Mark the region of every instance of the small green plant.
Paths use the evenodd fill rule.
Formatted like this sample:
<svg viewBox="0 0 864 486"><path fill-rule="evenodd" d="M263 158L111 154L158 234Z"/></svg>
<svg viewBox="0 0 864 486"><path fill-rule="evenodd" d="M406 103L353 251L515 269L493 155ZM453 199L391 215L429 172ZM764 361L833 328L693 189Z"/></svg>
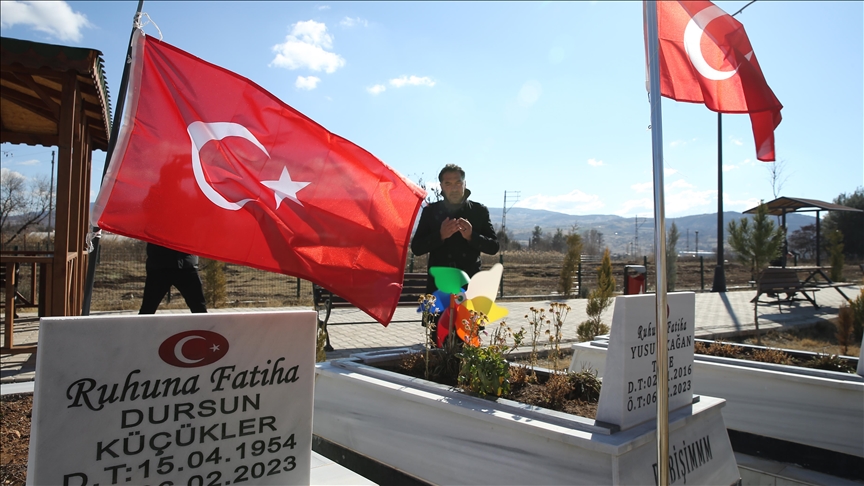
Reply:
<svg viewBox="0 0 864 486"><path fill-rule="evenodd" d="M203 276L203 286L206 304L211 308L216 308L222 305L227 299L227 284L224 269L225 263L220 261L200 258L199 261L199 266L202 270Z"/></svg>
<svg viewBox="0 0 864 486"><path fill-rule="evenodd" d="M594 289L589 295L586 310L589 319L581 323L577 328L577 337L580 342L593 340L598 335L606 334L610 331L609 326L602 322L602 313L611 305L614 292L615 284L612 274L612 270L610 253L607 247L604 252L600 267L598 269L598 288Z"/></svg>
<svg viewBox="0 0 864 486"><path fill-rule="evenodd" d="M838 343L842 350L842 354L846 355L848 352L848 347L853 341L853 330L854 312L852 308L844 304L840 307L836 324L836 333L835 335Z"/></svg>
<svg viewBox="0 0 864 486"><path fill-rule="evenodd" d="M757 349L753 351L751 358L754 361L776 364L793 365L795 361L787 354L779 349L768 348L764 349Z"/></svg>
<svg viewBox="0 0 864 486"><path fill-rule="evenodd" d="M481 396L493 395L499 397L510 392L510 366L506 356L521 343L523 331L513 340L514 344L510 346L508 337L512 338L513 334L505 322L500 323L493 332L489 346L475 345L471 343L479 343L479 333L487 319L484 314L471 311L470 320L464 323L468 333L468 338L459 354L461 364L457 381L458 385Z"/></svg>
<svg viewBox="0 0 864 486"><path fill-rule="evenodd" d="M496 346L490 346L486 347L465 345L460 353L461 359L461 366L458 378L458 385L481 396L491 395L498 396L509 393L510 389L509 374L510 376L509 363L503 356L502 350Z"/></svg>
<svg viewBox="0 0 864 486"><path fill-rule="evenodd" d="M861 289L859 295L855 300L851 301L849 305L852 310L853 322L853 338L855 343L861 343L864 338L864 289Z"/></svg>
<svg viewBox="0 0 864 486"><path fill-rule="evenodd" d="M820 353L817 358L816 358L801 365L810 368L831 371L835 371L849 373L856 371L837 355L825 354Z"/></svg>
<svg viewBox="0 0 864 486"><path fill-rule="evenodd" d="M567 251L565 255L559 279L559 289L560 294L566 297L571 295L573 287L573 279L576 275L581 260L582 244L581 236L574 232L566 237Z"/></svg>
<svg viewBox="0 0 864 486"><path fill-rule="evenodd" d="M717 341L712 342L710 345L706 346L704 343L697 341L694 347L694 351L699 354L702 354L721 357L736 358L740 353L739 348L729 343L725 343Z"/></svg>
<svg viewBox="0 0 864 486"><path fill-rule="evenodd" d="M573 387L571 398L588 402L596 402L599 398L601 386L601 382L599 378L596 370L589 368L584 368L578 372L574 372L568 373L568 377Z"/></svg>
<svg viewBox="0 0 864 486"><path fill-rule="evenodd" d="M831 280L835 282L839 282L843 281L843 276L844 256L843 252L844 248L843 239L843 235L839 230L835 230L827 235L829 256L831 264L830 275Z"/></svg>
<svg viewBox="0 0 864 486"><path fill-rule="evenodd" d="M594 320L588 319L590 320L583 321L577 328L577 339L581 342L585 342L593 340L597 336L608 334L610 330L609 326L604 323Z"/></svg>

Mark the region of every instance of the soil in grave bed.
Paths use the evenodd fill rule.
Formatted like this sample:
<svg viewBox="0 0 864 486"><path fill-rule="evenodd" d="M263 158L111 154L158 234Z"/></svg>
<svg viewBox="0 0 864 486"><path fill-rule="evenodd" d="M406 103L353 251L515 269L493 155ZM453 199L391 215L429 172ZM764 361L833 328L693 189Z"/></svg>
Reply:
<svg viewBox="0 0 864 486"><path fill-rule="evenodd" d="M502 394L501 398L593 419L596 417L600 386L600 382L595 372L589 370L578 373L565 373L551 374L540 371L534 372L524 363L511 365L509 378L510 392ZM448 366L441 354L431 353L429 363L429 380L443 385L457 387L458 362L451 362ZM426 379L426 366L425 355L421 353L406 356L398 366L379 366L383 369L417 378ZM559 359L559 366L563 363L565 371L570 358ZM544 365L544 361L537 361L538 370ZM496 396L488 395L482 398L494 400Z"/></svg>

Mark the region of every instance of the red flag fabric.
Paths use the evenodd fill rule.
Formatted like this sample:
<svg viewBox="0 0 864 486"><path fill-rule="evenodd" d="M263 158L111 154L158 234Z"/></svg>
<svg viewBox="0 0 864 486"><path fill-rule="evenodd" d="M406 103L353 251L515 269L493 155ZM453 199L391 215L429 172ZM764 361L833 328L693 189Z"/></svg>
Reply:
<svg viewBox="0 0 864 486"><path fill-rule="evenodd" d="M410 235L425 192L364 149L332 133L244 77L204 61L166 43L138 34L134 46L129 98L121 132L94 209L93 223L104 230L210 258L300 277L330 289L387 326L400 296Z"/></svg>
<svg viewBox="0 0 864 486"><path fill-rule="evenodd" d="M781 121L780 111L782 106L766 82L743 25L709 1L657 1L657 5L661 94L673 100L705 104L712 111L726 113L749 113L756 143L757 159L764 161L775 161L774 131Z"/></svg>

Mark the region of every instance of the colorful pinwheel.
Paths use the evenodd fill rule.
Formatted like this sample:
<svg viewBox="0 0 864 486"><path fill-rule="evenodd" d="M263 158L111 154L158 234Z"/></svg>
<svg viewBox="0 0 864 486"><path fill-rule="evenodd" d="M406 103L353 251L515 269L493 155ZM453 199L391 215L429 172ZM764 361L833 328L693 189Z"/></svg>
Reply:
<svg viewBox="0 0 864 486"><path fill-rule="evenodd" d="M430 267L429 272L433 277L438 290L434 294L437 300L429 312L441 312L437 327L437 342L439 347L443 347L444 340L450 332L452 322L458 337L465 342L476 346L480 344L476 332L471 332L472 313L482 313L485 317L484 322L493 322L508 315L508 310L494 303L503 271L503 264L495 264L490 270L479 272L469 279L466 273L460 269L448 267ZM462 290L466 284L468 291ZM473 325L480 325L476 321ZM418 312L423 310L422 305Z"/></svg>

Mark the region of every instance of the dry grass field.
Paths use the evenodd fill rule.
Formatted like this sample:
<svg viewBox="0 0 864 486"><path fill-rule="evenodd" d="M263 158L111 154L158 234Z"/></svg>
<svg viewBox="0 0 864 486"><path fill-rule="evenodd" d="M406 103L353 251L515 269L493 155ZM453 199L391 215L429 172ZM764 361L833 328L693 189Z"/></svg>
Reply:
<svg viewBox="0 0 864 486"><path fill-rule="evenodd" d="M103 241L95 278L90 310L134 310L140 306L145 277L145 246L141 241L127 240L121 242ZM229 263L225 266L226 286L226 298L218 307L272 307L312 305L312 286L310 282L293 277L264 271ZM557 294L559 277L564 257L564 253L550 252L510 251L496 256L483 255L483 268L488 269L495 263L503 262L504 272L502 286L504 299L529 299ZM702 261L692 257L679 257L677 265L677 290L712 290L716 261L706 258ZM748 268L731 259L724 265L728 290L750 287L751 276ZM599 259L582 262L582 276L583 296L596 285L596 277ZM623 292L625 265L642 265L644 260L640 258L629 260L613 260L613 273L618 291ZM409 272L426 272L427 256L408 258L405 270ZM185 303L177 291L173 289L171 295L162 303L162 308L186 308ZM848 263L845 270L846 280L860 281L862 276L858 264ZM653 257L648 257L648 291L653 291L656 277L656 267L653 263ZM22 294L29 295L29 268L23 267L20 278Z"/></svg>

